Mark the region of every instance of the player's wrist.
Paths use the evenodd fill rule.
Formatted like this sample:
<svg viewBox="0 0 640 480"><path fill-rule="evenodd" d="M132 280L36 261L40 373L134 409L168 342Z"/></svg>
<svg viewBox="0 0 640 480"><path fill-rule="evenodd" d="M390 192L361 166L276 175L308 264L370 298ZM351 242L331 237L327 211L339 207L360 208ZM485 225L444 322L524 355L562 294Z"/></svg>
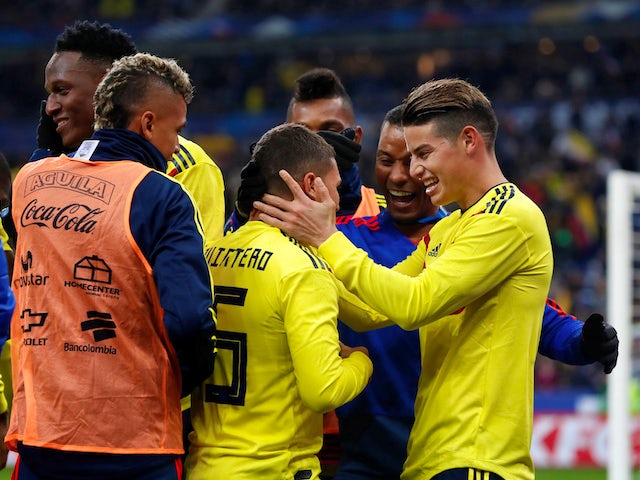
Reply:
<svg viewBox="0 0 640 480"><path fill-rule="evenodd" d="M330 226L332 227L328 227L320 232L314 240L313 242L315 247L318 248L322 245L326 243L332 236L339 232L335 225Z"/></svg>

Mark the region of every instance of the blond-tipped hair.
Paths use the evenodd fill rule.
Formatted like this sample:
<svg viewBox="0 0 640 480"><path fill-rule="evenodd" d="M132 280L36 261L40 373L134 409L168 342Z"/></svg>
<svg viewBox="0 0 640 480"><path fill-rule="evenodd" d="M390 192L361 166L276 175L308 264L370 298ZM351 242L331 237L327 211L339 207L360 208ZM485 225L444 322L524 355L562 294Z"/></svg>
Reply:
<svg viewBox="0 0 640 480"><path fill-rule="evenodd" d="M135 112L139 110L142 103L148 100L150 91L159 86L163 86L182 96L187 104L191 102L193 95L193 87L187 73L172 59L158 57L147 53L138 53L115 61L107 74L100 83L94 95L95 115L95 129L122 128L127 128Z"/></svg>

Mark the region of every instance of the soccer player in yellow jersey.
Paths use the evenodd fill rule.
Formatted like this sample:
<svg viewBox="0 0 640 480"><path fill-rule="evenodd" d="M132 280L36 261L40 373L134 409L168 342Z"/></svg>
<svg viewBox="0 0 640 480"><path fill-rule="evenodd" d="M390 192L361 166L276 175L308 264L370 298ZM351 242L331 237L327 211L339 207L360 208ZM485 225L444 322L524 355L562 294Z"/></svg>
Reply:
<svg viewBox="0 0 640 480"><path fill-rule="evenodd" d="M534 479L534 469L529 451L532 431L533 403L533 369L540 333L542 314L551 279L553 264L551 246L545 219L538 207L503 176L494 151L498 122L489 100L475 87L457 78L428 81L411 92L405 101L402 119L406 143L411 155L411 176L421 180L434 205L456 204L460 207L435 225L413 254L391 270L374 264L363 251L356 249L334 226L334 203L321 186L321 181L316 182L319 202L304 196L286 172L280 172L294 194L293 202L270 195L253 205L263 212L257 217L288 232L305 244L316 247L350 291L406 329L420 328L422 368L415 408L416 417L409 441L402 480Z"/></svg>
<svg viewBox="0 0 640 480"><path fill-rule="evenodd" d="M221 170L201 146L181 136L179 136L180 151L174 154L168 163L167 174L174 178L187 188L199 210L200 216L205 238L205 245L223 236L223 228L225 219L224 183Z"/></svg>
<svg viewBox="0 0 640 480"><path fill-rule="evenodd" d="M190 448L185 467L187 480L201 480L213 478L240 480L272 479L285 480L317 479L321 469L317 455L322 445L323 414L351 400L365 388L372 372L372 364L364 347L350 348L339 343L337 328L339 297L338 283L328 266L312 248L305 247L281 231L258 220L252 211L246 224L213 244L206 254L216 285L214 294L218 320L217 363L214 373L192 396L192 420L194 431L190 436ZM301 125L285 124L268 131L256 145L251 160L243 170L238 197L239 207L251 211L252 202L266 192L291 198L287 187L277 173L284 168L291 172L305 194L315 198L318 181L321 176L335 208L339 201L337 188L340 178L332 147L318 135ZM262 192L256 193L256 183L263 185ZM242 184L251 184L251 194Z"/></svg>

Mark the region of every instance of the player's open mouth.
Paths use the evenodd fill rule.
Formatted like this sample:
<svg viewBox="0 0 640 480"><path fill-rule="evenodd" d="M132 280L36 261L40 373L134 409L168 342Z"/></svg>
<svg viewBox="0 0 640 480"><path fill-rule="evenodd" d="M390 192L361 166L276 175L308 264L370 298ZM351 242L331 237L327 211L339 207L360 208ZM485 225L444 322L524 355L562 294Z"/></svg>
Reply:
<svg viewBox="0 0 640 480"><path fill-rule="evenodd" d="M426 188L425 187L425 192L429 195L431 195L439 183L439 180L435 178L430 179L430 180L423 182Z"/></svg>
<svg viewBox="0 0 640 480"><path fill-rule="evenodd" d="M67 118L63 120L59 120L61 121L57 122L56 131L59 134L62 128L63 129L65 127L68 122Z"/></svg>
<svg viewBox="0 0 640 480"><path fill-rule="evenodd" d="M415 193L396 190L391 190L390 188L389 193L393 202L403 204L411 202L416 196Z"/></svg>

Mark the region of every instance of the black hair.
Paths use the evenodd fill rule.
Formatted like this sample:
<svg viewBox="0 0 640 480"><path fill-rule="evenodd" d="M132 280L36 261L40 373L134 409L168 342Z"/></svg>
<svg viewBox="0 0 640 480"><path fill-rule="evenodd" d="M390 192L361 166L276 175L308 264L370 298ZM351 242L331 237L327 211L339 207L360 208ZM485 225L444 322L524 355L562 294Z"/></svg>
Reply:
<svg viewBox="0 0 640 480"><path fill-rule="evenodd" d="M349 109L353 110L352 101L343 84L335 71L327 68L315 68L306 72L298 77L295 82L292 97L288 109L288 117L290 114L294 103L298 102L302 103L322 99L340 98Z"/></svg>
<svg viewBox="0 0 640 480"><path fill-rule="evenodd" d="M333 98L339 97L348 99L349 97L340 79L333 70L326 68L316 68L306 72L297 78L294 87L293 98L297 101L304 102L318 99Z"/></svg>
<svg viewBox="0 0 640 480"><path fill-rule="evenodd" d="M402 127L402 118L404 107L403 103L393 108L387 112L384 118L384 123L388 123L393 126Z"/></svg>
<svg viewBox="0 0 640 480"><path fill-rule="evenodd" d="M54 50L56 52L70 51L75 52L80 52L84 58L96 62L106 62L110 64L115 60L137 53L137 49L130 35L123 31L115 28L109 24L84 20L80 20L71 25L67 26L61 34L57 37Z"/></svg>

